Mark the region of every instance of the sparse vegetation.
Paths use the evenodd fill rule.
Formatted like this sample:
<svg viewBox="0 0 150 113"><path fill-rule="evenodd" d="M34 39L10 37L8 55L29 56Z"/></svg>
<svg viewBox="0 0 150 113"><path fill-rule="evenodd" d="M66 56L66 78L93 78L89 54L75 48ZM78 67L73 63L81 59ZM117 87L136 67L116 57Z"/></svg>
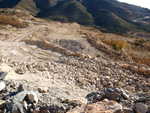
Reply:
<svg viewBox="0 0 150 113"><path fill-rule="evenodd" d="M16 14L15 10L13 10L9 13L12 15L15 15Z"/></svg>
<svg viewBox="0 0 150 113"><path fill-rule="evenodd" d="M115 44L114 47L115 50L120 51L120 46L117 44Z"/></svg>
<svg viewBox="0 0 150 113"><path fill-rule="evenodd" d="M23 23L17 18L11 16L1 15L0 16L0 23L2 24L6 24L7 26L7 24L17 27L23 27L27 26L27 23Z"/></svg>
<svg viewBox="0 0 150 113"><path fill-rule="evenodd" d="M68 22L68 19L66 17L60 16L51 16L47 18L54 21L67 22Z"/></svg>
<svg viewBox="0 0 150 113"><path fill-rule="evenodd" d="M98 53L97 57L101 57L100 53L99 55Z"/></svg>
<svg viewBox="0 0 150 113"><path fill-rule="evenodd" d="M144 58L140 60L140 63L143 64L150 66L150 58L145 58L144 60Z"/></svg>
<svg viewBox="0 0 150 113"><path fill-rule="evenodd" d="M122 41L122 40L104 39L102 40L105 43L113 47L115 47L116 46L117 49L119 47L120 49L124 49L126 46L127 45L127 41ZM117 46L119 46L117 47Z"/></svg>
<svg viewBox="0 0 150 113"><path fill-rule="evenodd" d="M31 18L32 22L33 21L37 20L35 18Z"/></svg>

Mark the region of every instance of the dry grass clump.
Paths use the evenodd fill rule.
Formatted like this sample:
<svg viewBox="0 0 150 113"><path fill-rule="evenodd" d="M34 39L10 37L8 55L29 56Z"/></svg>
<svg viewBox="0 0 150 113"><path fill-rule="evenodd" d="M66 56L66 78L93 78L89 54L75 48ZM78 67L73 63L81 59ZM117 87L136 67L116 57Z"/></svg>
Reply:
<svg viewBox="0 0 150 113"><path fill-rule="evenodd" d="M27 25L27 23L24 23L22 22L17 18L10 16L0 15L0 23L3 24L7 25L7 24L17 27L26 27Z"/></svg>
<svg viewBox="0 0 150 113"><path fill-rule="evenodd" d="M144 64L145 65L150 66L150 58L145 58L135 57L133 58L134 62L136 62L140 64Z"/></svg>
<svg viewBox="0 0 150 113"><path fill-rule="evenodd" d="M127 43L127 41L123 40L125 41L119 40L107 39L103 39L102 42L109 45L115 47L113 46L117 45L122 49L124 49L126 47Z"/></svg>
<svg viewBox="0 0 150 113"><path fill-rule="evenodd" d="M69 56L73 56L80 57L82 55L80 53L76 52L77 53L66 54Z"/></svg>
<svg viewBox="0 0 150 113"><path fill-rule="evenodd" d="M29 12L18 9L8 8L3 8L5 9L0 9L0 14L3 15L11 16L16 17L27 20L30 20L34 18Z"/></svg>
<svg viewBox="0 0 150 113"><path fill-rule="evenodd" d="M150 58L145 58L144 60L144 58L140 60L140 63L143 64L150 66Z"/></svg>

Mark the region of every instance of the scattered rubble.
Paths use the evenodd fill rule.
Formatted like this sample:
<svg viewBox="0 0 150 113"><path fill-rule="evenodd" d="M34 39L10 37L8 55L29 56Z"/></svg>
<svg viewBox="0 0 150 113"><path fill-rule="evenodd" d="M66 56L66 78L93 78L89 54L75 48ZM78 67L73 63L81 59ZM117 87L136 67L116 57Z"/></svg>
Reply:
<svg viewBox="0 0 150 113"><path fill-rule="evenodd" d="M1 91L1 101L0 108L2 111L21 112L31 112L36 113L41 112L52 112L56 113L60 111L62 112L82 112L83 108L86 108L87 112L92 112L96 110L100 111L100 110L108 112L116 112L111 109L107 109L111 101L115 105L119 106L120 112L129 113L135 113L133 112L142 113L146 113L150 109L150 105L149 86L148 87L149 80L137 74L131 72L133 71L126 70L122 71L122 65L114 62L101 59L98 60L93 58L71 57L62 57L58 63L51 62L43 64L35 63L28 64L24 63L12 63L11 67L15 69L18 64L21 69L23 65L23 67L27 67L26 74L36 74L34 73L40 74L44 77L50 79L59 79L69 84L74 83L81 88L85 89L89 88L89 91L97 91L87 94L87 96L82 99L77 100L65 98L58 98L54 96L55 99L52 99L49 94L51 90L47 87L43 86L32 88L33 87L28 88L24 86L21 82L18 84L13 81L9 82L2 79L1 83L3 87ZM98 106L102 106L104 103L103 109L98 109L94 107ZM48 103L44 99L51 101L56 104ZM143 89L143 93L138 92ZM131 88L128 86L132 83ZM145 80L145 84L141 83ZM35 72L32 70L38 70ZM147 87L147 90L144 89Z"/></svg>
<svg viewBox="0 0 150 113"><path fill-rule="evenodd" d="M67 49L73 52L80 52L86 48L84 45L77 41L73 40L69 40L61 39L63 40L58 40L60 41L56 40L56 43L60 44L62 47Z"/></svg>
<svg viewBox="0 0 150 113"><path fill-rule="evenodd" d="M36 91L27 91L28 89L23 85L16 81L15 80L15 84L13 80L7 81L9 80L5 81L7 85L6 86L0 94L0 110L8 112L10 111L13 113L26 113L30 112L35 113L46 112L50 112L59 113L57 112L66 113L64 112L71 113L79 113L84 112L88 113L93 112L99 112L114 113L118 112L131 113L137 112L138 113L147 113L147 112L149 108L150 98L147 94L147 93L140 94L125 92L127 91L123 89L118 87L113 89L112 88L104 89L103 91L99 91L90 93L83 99L76 100L72 99L59 98L55 99L57 100L59 104L53 104L47 105L49 104L42 100L45 98L47 100L51 100L50 97L51 99L50 93L47 87L40 87L33 89ZM145 99L146 103L147 104L137 102L138 98L139 99L141 98ZM30 86L30 90L34 90L31 88ZM56 98L55 96L52 98ZM8 89L7 90L7 91L4 90Z"/></svg>

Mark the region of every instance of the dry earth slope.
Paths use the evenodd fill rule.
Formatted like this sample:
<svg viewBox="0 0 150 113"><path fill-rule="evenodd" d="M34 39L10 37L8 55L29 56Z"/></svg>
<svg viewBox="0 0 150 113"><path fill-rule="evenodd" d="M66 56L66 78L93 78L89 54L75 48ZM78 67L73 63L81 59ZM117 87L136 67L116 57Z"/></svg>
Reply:
<svg viewBox="0 0 150 113"><path fill-rule="evenodd" d="M129 37L112 34L106 34L92 28L82 26L76 23L64 23L48 21L33 17L26 12L16 10L16 17L18 16L20 23L28 23L22 28L16 27L9 24L0 23L0 52L1 56L0 73L0 112L25 113L62 113L66 112L73 113L105 113L114 113L118 112L131 113L135 112L138 113L149 113L150 107L150 65L138 62L132 58L138 53L133 45L138 39ZM147 49L146 57L149 57L149 49ZM148 39L143 39L146 43L150 43ZM6 9L6 11L10 12L11 9ZM8 12L6 16L11 16ZM142 57L137 56L137 60ZM119 48L115 48L117 44Z"/></svg>

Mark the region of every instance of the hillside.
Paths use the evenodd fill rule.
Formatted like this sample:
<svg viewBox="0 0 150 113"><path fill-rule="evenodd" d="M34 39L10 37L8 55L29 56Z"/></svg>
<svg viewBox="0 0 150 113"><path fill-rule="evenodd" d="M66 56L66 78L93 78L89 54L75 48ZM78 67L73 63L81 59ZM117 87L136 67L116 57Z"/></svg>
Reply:
<svg viewBox="0 0 150 113"><path fill-rule="evenodd" d="M137 33L135 37L118 35L110 33L105 33L93 28L80 25L76 23L64 23L52 21L34 17L28 12L16 9L0 9L0 112L25 113L93 113L99 113L103 112L108 113L115 113L117 112L126 113L127 111L135 113L150 113L150 39L143 36L150 37L149 33L141 35L141 32ZM100 11L105 13L105 14L113 16L114 22L118 17L114 14L105 10Z"/></svg>
<svg viewBox="0 0 150 113"><path fill-rule="evenodd" d="M141 21L135 21L137 22L133 21L140 18L146 18L144 17L149 16L150 10L136 6L124 3L119 2L115 0L60 0L43 0L45 1L37 0L16 0L12 2L11 0L1 0L0 3L0 8L18 8L20 9L29 11L32 15L39 17L45 18L57 21L66 22L78 22L79 24L86 25L103 27L99 29L106 29L103 31L108 32L120 32L124 33L131 30L138 31L150 31L149 24L149 19L147 22L147 20L141 23ZM102 24L103 19L106 18L107 13L103 12L101 14L100 10L108 10L110 13L109 17L112 16L111 18L116 21L122 22L122 24L115 25L109 21L111 19L107 19L106 25ZM109 22L109 26L108 28L108 24Z"/></svg>

